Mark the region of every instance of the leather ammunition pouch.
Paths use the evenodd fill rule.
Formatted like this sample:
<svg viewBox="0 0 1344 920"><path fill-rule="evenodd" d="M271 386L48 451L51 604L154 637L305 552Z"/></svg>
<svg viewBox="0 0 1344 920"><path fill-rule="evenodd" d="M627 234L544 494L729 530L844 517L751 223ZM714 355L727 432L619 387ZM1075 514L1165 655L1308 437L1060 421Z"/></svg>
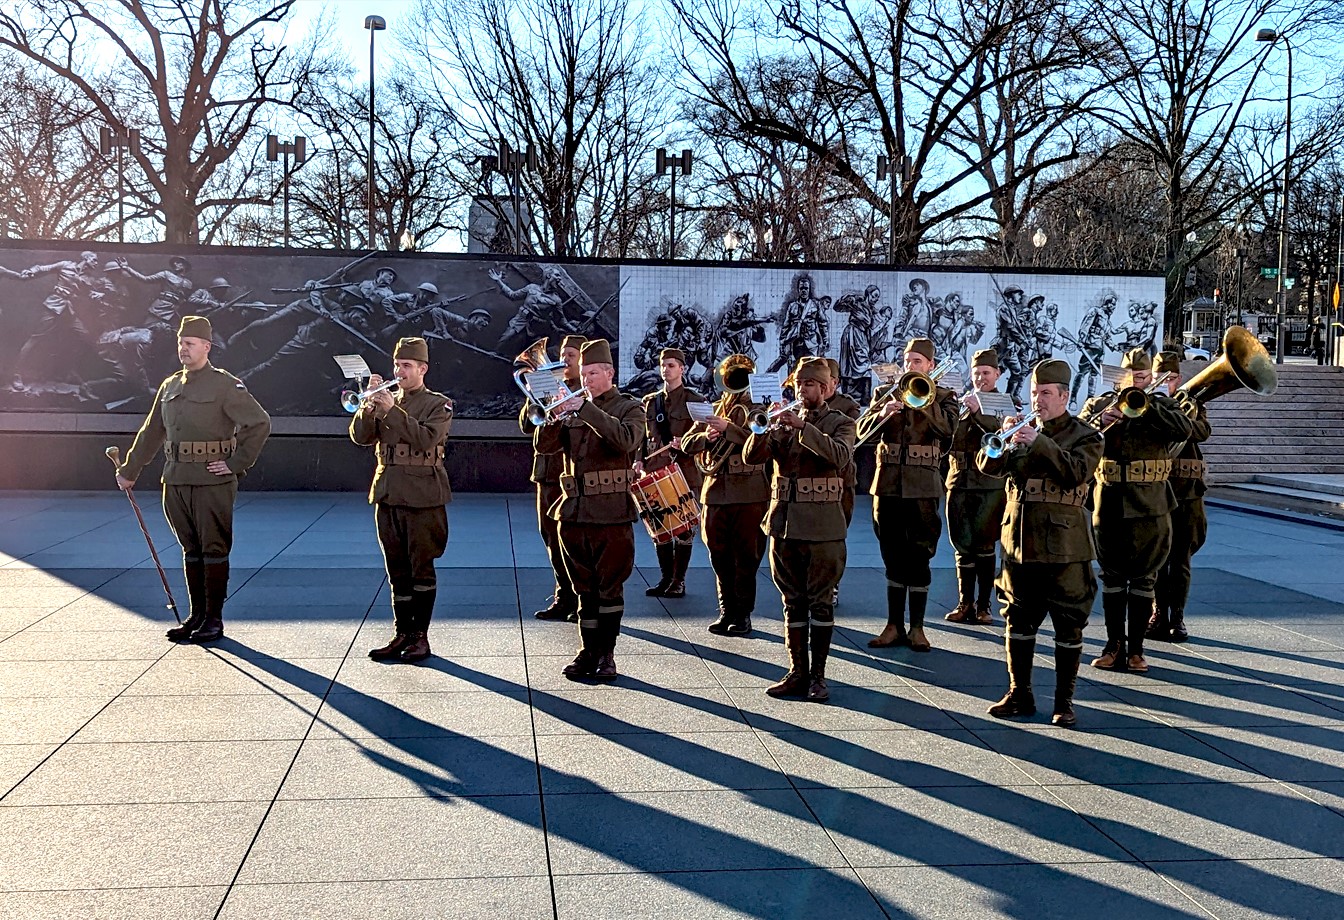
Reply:
<svg viewBox="0 0 1344 920"><path fill-rule="evenodd" d="M728 475L753 475L758 474L766 468L764 463L749 464L744 462L739 454L735 454L730 456L724 469Z"/></svg>
<svg viewBox="0 0 1344 920"><path fill-rule="evenodd" d="M164 446L165 457L168 461L186 463L206 463L216 460L228 459L236 449L236 437L221 441L165 441Z"/></svg>
<svg viewBox="0 0 1344 920"><path fill-rule="evenodd" d="M772 499L784 502L811 503L828 503L841 501L844 489L844 477L786 477L776 475L773 480L771 490Z"/></svg>
<svg viewBox="0 0 1344 920"><path fill-rule="evenodd" d="M1173 464L1171 459L1151 459L1135 460L1124 463L1120 463L1103 457L1098 468L1097 479L1106 484L1129 483L1154 483L1167 481L1171 475Z"/></svg>
<svg viewBox="0 0 1344 920"><path fill-rule="evenodd" d="M1190 479L1203 479L1207 469L1206 461L1200 459L1179 459L1174 461L1171 473L1171 478Z"/></svg>
<svg viewBox="0 0 1344 920"><path fill-rule="evenodd" d="M1027 480L1020 486L1015 479L1009 478L1007 485L1007 497L1009 501L1055 504L1076 507L1083 506L1089 490L1088 484L1084 484L1068 490L1063 490L1054 481L1036 478Z"/></svg>
<svg viewBox="0 0 1344 920"><path fill-rule="evenodd" d="M563 495L569 497L622 493L627 492L631 481L635 478L633 470L625 468L587 471L578 477L565 474L560 477L560 484Z"/></svg>
<svg viewBox="0 0 1344 920"><path fill-rule="evenodd" d="M407 443L400 443L393 445L378 444L378 458L385 465L432 467L439 466L443 461L445 454L443 445L438 445L429 452L414 450Z"/></svg>
<svg viewBox="0 0 1344 920"><path fill-rule="evenodd" d="M877 458L881 463L923 467L938 467L941 459L940 449L937 445L893 444L882 442L877 445Z"/></svg>

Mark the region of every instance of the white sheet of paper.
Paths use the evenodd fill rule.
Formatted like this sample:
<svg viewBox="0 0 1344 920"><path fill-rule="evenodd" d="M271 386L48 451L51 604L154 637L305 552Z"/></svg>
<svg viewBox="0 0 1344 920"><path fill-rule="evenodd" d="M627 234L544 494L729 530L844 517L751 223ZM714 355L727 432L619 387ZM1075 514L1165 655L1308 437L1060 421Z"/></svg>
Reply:
<svg viewBox="0 0 1344 920"><path fill-rule="evenodd" d="M714 415L714 411L713 404L706 402L687 402L686 407L691 417L694 422L703 422Z"/></svg>
<svg viewBox="0 0 1344 920"><path fill-rule="evenodd" d="M1115 390L1126 381L1129 375L1129 370L1113 365L1103 364L1101 371L1103 390Z"/></svg>
<svg viewBox="0 0 1344 920"><path fill-rule="evenodd" d="M938 379L937 385L952 390L957 393L965 392L966 387L966 383L964 378L959 370L954 370L946 373Z"/></svg>
<svg viewBox="0 0 1344 920"><path fill-rule="evenodd" d="M1017 409L1008 393L992 392L980 392L976 394L980 402L982 413L999 417L1003 417L1016 414Z"/></svg>
<svg viewBox="0 0 1344 920"><path fill-rule="evenodd" d="M563 382L563 376L557 376L550 372L533 372L524 375L524 380L529 390L538 401L545 403L553 400L558 396L568 396L569 392Z"/></svg>
<svg viewBox="0 0 1344 920"><path fill-rule="evenodd" d="M767 403L778 402L782 400L782 383L778 375L767 373L749 375L749 391L754 402L761 403Z"/></svg>
<svg viewBox="0 0 1344 920"><path fill-rule="evenodd" d="M886 362L871 364L870 371L880 384L889 384L895 381L901 374L901 362Z"/></svg>
<svg viewBox="0 0 1344 920"><path fill-rule="evenodd" d="M366 361L358 354L332 356L347 379L363 379L371 376L371 371Z"/></svg>

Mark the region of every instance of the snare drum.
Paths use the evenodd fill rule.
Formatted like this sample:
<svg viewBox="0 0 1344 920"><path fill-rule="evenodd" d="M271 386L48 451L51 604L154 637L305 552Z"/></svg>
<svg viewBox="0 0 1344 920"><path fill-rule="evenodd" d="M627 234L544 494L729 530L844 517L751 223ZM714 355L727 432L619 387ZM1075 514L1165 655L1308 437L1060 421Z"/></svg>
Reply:
<svg viewBox="0 0 1344 920"><path fill-rule="evenodd" d="M639 510L639 514L655 543L665 544L697 527L700 519L699 505L678 464L670 463L635 480L631 485L631 492Z"/></svg>

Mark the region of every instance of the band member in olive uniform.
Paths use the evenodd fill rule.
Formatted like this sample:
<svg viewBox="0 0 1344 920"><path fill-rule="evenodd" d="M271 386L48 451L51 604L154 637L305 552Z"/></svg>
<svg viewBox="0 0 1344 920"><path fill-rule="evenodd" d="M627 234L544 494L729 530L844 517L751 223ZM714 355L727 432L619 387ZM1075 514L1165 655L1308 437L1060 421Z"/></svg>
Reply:
<svg viewBox="0 0 1344 920"><path fill-rule="evenodd" d="M982 413L976 392L994 392L1000 373L995 349L984 349L973 354L971 375L974 390L962 398L963 410L954 432L946 482L948 531L956 556L958 592L958 606L944 617L951 622L992 623L991 600L996 569L996 547L999 541L1006 501L1004 479L979 472L975 458L985 435L999 429L999 418Z"/></svg>
<svg viewBox="0 0 1344 920"><path fill-rule="evenodd" d="M648 433L642 456L639 470L651 472L673 463L679 466L693 494L700 492L701 476L691 456L683 450L682 438L690 431L694 423L686 403L705 402L704 397L683 385L686 362L686 354L679 348L662 348L659 357L659 368L664 387L642 398ZM660 569L660 581L645 592L648 596L680 598L685 596L685 581L694 543L694 533L690 531L668 542L655 545Z"/></svg>
<svg viewBox="0 0 1344 920"><path fill-rule="evenodd" d="M874 496L873 519L887 577L888 623L881 633L867 643L873 648L908 644L914 651L927 652L931 648L923 628L931 577L930 562L936 551L942 525L938 508L944 490L940 462L953 434L960 407L955 392L939 386L923 408L909 408L897 394L900 380L879 389L857 426L860 440L877 429L881 437L876 449L876 467L870 492ZM904 371L929 374L934 366L934 343L926 338L910 339L904 354ZM908 590L910 629L908 635L904 626Z"/></svg>
<svg viewBox="0 0 1344 920"><path fill-rule="evenodd" d="M748 435L743 456L751 464L773 459L775 468L769 508L762 527L771 538L770 556L772 577L782 596L790 669L781 681L767 688L766 693L774 697L797 696L820 702L830 698L825 679L825 666L831 643L834 623L833 590L842 577L846 559L846 524L841 504L844 480L841 472L852 459L855 436L855 422L825 404L824 396L831 374L825 361L803 359L794 371L798 397L804 402L802 412L783 412L768 432ZM809 626L811 653L809 668Z"/></svg>
<svg viewBox="0 0 1344 920"><path fill-rule="evenodd" d="M395 396L387 390L370 396L352 418L349 431L354 443L375 448L377 463L368 499L374 505L378 539L383 552L391 593L395 634L387 644L368 653L375 660L421 661L431 654L427 633L438 591L434 561L444 554L448 537L447 505L451 500L451 490L444 464L444 446L452 423L452 401L423 385L429 362L428 344L422 337L400 338L393 351L395 375L399 385ZM380 385L382 377L370 377L370 387Z"/></svg>
<svg viewBox="0 0 1344 920"><path fill-rule="evenodd" d="M1105 452L1097 473L1093 506L1093 520L1103 587L1103 609L1107 632L1107 645L1092 666L1105 669L1127 668L1138 673L1149 670L1143 654L1143 638L1151 615L1157 574L1171 547L1171 513L1177 503L1169 479L1172 462L1168 454L1171 445L1188 439L1195 429L1177 402L1164 393L1149 394L1147 408L1138 418L1125 417L1107 393L1089 400L1080 415L1105 431ZM1143 390L1152 383L1152 360L1146 351L1135 348L1123 355L1122 366L1130 371L1132 386Z"/></svg>
<svg viewBox="0 0 1344 920"><path fill-rule="evenodd" d="M534 458L531 480L537 486L537 509L539 530L555 576L555 586L550 605L533 613L537 619L577 621L578 602L561 557L557 521L549 515L549 510L561 496L559 482L563 466L563 458L558 452L546 453L536 449L539 427L532 424L527 415L532 404L525 401L519 416L520 430L533 438ZM572 391L577 392L581 386L579 379L579 353L585 337L578 335L566 335L562 340L560 354L565 363L565 384Z"/></svg>
<svg viewBox="0 0 1344 920"><path fill-rule="evenodd" d="M579 600L580 649L574 661L563 669L566 678L609 680L617 678L614 651L624 607L624 584L634 569L634 541L632 525L638 514L629 488L633 463L645 436L645 416L639 401L620 392L615 385L615 368L607 340L587 340L581 350L581 376L592 398L570 400L563 408L568 414L541 427L536 448L545 452L560 451L564 458L560 499L549 512L557 519L562 558Z"/></svg>
<svg viewBox="0 0 1344 920"><path fill-rule="evenodd" d="M183 550L184 570L190 605L189 619L166 633L171 640L205 642L223 637L222 611L228 591L229 559L233 535L233 516L238 483L256 461L270 430L270 418L238 378L209 364L212 330L208 318L186 315L178 328L178 356L183 368L165 379L159 387L152 407L115 477L119 488L129 489L160 448L166 456L162 475L164 515Z"/></svg>
<svg viewBox="0 0 1344 920"><path fill-rule="evenodd" d="M746 463L741 452L748 438L747 420L753 407L748 392L724 393L715 404L715 415L707 421L705 431L697 430L686 436L681 447L705 468L700 496L702 508L702 533L716 581L720 617L707 627L712 634L744 636L750 634L756 598L756 578L768 542L761 525L769 503L769 487L765 463Z"/></svg>
<svg viewBox="0 0 1344 920"><path fill-rule="evenodd" d="M841 380L839 362L832 358L825 358L831 374L831 382L827 389L826 401L828 406L840 412L856 422L862 413L862 406L849 395L838 391L838 385ZM851 458L851 462L844 471L845 487L842 502L847 525L852 521L857 483L857 467Z"/></svg>
<svg viewBox="0 0 1344 920"><path fill-rule="evenodd" d="M1066 728L1077 724L1072 701L1082 651L1083 633L1098 588L1090 562L1096 557L1085 501L1104 447L1100 433L1069 414L1071 368L1058 359L1037 363L1031 374L1031 399L1038 427L1026 426L1013 435L1009 447L999 458L990 458L983 449L977 454L976 464L984 474L1006 477L1006 510L1002 526L1003 568L997 584L1005 616L1005 649L1011 689L987 711L999 719L1035 713L1032 671L1037 633L1048 613L1055 631L1056 684L1052 723ZM1005 430L1018 420L1005 419Z"/></svg>
<svg viewBox="0 0 1344 920"><path fill-rule="evenodd" d="M1184 621L1184 609L1190 589L1192 556L1203 546L1207 536L1207 520L1203 500L1207 488L1204 481L1205 464L1199 444L1209 439L1211 431L1205 406L1177 390L1182 382L1179 356L1174 351L1159 354L1155 370L1158 374L1169 372L1173 375L1166 381L1168 393L1179 401L1188 418L1193 413L1191 434L1176 454L1171 473L1171 481L1177 504L1171 514L1172 544L1167 560L1159 569L1155 589L1154 610L1147 629L1146 638L1180 643L1190 637Z"/></svg>

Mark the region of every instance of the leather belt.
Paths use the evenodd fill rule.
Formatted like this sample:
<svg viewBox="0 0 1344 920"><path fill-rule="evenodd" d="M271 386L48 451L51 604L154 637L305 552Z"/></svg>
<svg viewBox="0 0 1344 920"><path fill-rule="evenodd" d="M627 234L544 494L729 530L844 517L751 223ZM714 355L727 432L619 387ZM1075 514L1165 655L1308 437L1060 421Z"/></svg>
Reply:
<svg viewBox="0 0 1344 920"><path fill-rule="evenodd" d="M189 463L193 462L202 463L229 457L237 449L236 437L220 441L165 441L164 446L165 457L168 461Z"/></svg>
<svg viewBox="0 0 1344 920"><path fill-rule="evenodd" d="M1121 463L1103 457L1098 468L1097 478L1106 484L1129 483L1154 483L1167 481L1171 474L1173 463L1172 459L1142 459Z"/></svg>
<svg viewBox="0 0 1344 920"><path fill-rule="evenodd" d="M1192 479L1203 479L1207 469L1206 461L1200 459L1177 459L1174 463L1171 473L1171 478Z"/></svg>
<svg viewBox="0 0 1344 920"><path fill-rule="evenodd" d="M626 468L598 470L584 472L581 478L566 474L560 477L560 483L563 494L570 497L581 495L585 496L607 494L624 493L628 491L629 484L635 477L632 469Z"/></svg>
<svg viewBox="0 0 1344 920"><path fill-rule="evenodd" d="M432 467L439 466L442 462L445 454L443 445L437 446L429 452L414 450L407 443L399 443L392 445L380 443L378 447L378 458L385 465Z"/></svg>
<svg viewBox="0 0 1344 920"><path fill-rule="evenodd" d="M877 446L877 453L878 459L884 462L910 466L927 467L936 467L940 464L941 454L940 449L936 445L894 444L883 442Z"/></svg>
<svg viewBox="0 0 1344 920"><path fill-rule="evenodd" d="M1057 504L1075 507L1083 506L1089 490L1087 483L1068 490L1061 489L1053 480L1039 479L1028 479L1020 485L1010 477L1007 487L1007 496L1009 501Z"/></svg>
<svg viewBox="0 0 1344 920"><path fill-rule="evenodd" d="M784 502L811 503L819 503L840 502L844 489L844 477L788 477L776 475L773 480L771 489L772 499Z"/></svg>

